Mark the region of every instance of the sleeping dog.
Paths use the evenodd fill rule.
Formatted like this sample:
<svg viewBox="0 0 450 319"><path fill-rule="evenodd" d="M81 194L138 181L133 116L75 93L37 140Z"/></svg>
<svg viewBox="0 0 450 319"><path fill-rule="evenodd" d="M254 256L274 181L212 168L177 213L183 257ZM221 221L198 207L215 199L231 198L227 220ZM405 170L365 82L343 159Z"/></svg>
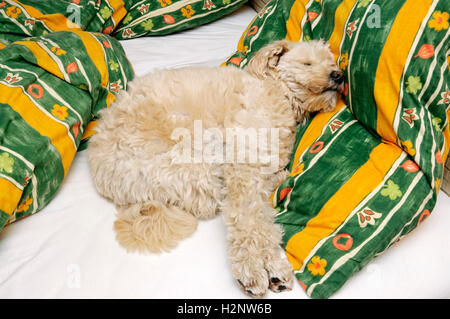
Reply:
<svg viewBox="0 0 450 319"><path fill-rule="evenodd" d="M284 169L288 163L294 144L297 124L304 122L312 112L333 110L343 88L343 74L337 67L327 44L321 41L295 43L283 40L271 43L259 50L244 69L229 67L191 67L158 71L136 79L130 83L129 90L121 92L113 105L101 112L96 134L91 139L88 151L91 173L99 193L115 203L118 213L114 226L118 242L129 251L154 252L166 251L176 246L179 241L195 232L198 219L210 218L221 212L227 227L229 251L233 275L244 291L252 296L261 297L270 289L276 292L291 289L293 282L291 265L280 253L282 230L274 221L277 211L271 207L268 197L287 175ZM222 138L233 129L237 139L242 132L251 132L238 145L233 138ZM226 149L226 161L219 151L213 159L202 157L206 150L218 151ZM270 160L249 160L252 154L270 152ZM198 139L199 127L208 131L204 133ZM243 152L248 156L231 156L237 152Z"/></svg>

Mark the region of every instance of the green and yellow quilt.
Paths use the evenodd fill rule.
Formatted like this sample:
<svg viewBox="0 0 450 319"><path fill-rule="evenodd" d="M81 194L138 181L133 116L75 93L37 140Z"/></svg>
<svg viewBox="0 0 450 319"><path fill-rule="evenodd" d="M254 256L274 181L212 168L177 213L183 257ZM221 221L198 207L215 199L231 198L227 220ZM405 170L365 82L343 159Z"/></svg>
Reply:
<svg viewBox="0 0 450 319"><path fill-rule="evenodd" d="M299 282L309 296L316 298L326 298L339 289L350 276L426 220L435 205L443 172L443 164L449 152L450 134L448 122L450 117L449 64L449 0L272 0L254 19L240 39L236 52L225 63L243 68L258 49L274 40L308 41L314 39L323 39L329 42L337 63L346 76L344 97L334 112L318 114L298 130L296 146L289 165L290 175L272 196L273 206L279 210L278 221L284 228L284 247Z"/></svg>

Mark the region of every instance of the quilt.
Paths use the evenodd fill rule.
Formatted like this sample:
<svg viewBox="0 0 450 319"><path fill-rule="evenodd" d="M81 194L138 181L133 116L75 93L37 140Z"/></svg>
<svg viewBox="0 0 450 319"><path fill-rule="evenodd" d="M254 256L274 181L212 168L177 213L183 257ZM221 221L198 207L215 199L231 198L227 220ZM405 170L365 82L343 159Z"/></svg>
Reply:
<svg viewBox="0 0 450 319"><path fill-rule="evenodd" d="M335 111L317 114L298 130L295 148L288 168L291 174L273 194L272 203L279 212L277 220L284 228L283 245L298 281L308 295L314 298L327 298L339 289L349 277L424 222L433 211L443 174L444 164L449 151L450 134L449 79L449 9L447 0L272 0L257 14L240 39L236 51L224 64L243 68L259 48L274 40L308 41L321 38L329 42L337 64L345 74L345 92Z"/></svg>

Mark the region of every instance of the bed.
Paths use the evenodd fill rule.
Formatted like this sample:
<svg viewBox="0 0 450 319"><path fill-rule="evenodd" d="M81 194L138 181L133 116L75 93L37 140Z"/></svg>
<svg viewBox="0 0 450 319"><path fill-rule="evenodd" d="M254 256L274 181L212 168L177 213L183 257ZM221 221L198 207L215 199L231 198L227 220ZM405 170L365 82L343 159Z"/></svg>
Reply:
<svg viewBox="0 0 450 319"><path fill-rule="evenodd" d="M16 223L8 225L0 234L0 298L246 298L232 277L226 251L225 229L220 216L208 221L202 221L193 236L183 241L173 252L156 255L127 254L116 241L113 226L115 207L96 192L89 173L86 151L79 151L63 184L50 204L37 214ZM450 232L450 198L442 191L438 196L436 207L427 222L386 252L375 259L360 272L353 276L332 298L450 298L450 276L445 275L450 266ZM162 37L149 37L120 41L138 76L159 68L172 68L193 65L219 65L234 51L242 32L255 15L254 9L246 5L226 17L191 30ZM266 298L282 298L301 299L308 298L299 284L295 284L292 291L279 294L269 292Z"/></svg>

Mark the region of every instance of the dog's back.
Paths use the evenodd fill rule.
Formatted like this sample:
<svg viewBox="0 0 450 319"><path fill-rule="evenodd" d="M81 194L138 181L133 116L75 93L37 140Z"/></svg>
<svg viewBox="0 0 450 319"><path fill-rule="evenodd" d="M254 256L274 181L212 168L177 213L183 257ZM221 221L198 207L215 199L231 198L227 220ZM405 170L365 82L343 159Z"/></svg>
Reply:
<svg viewBox="0 0 450 319"><path fill-rule="evenodd" d="M200 121L203 129L215 128L225 134L225 127L271 126L270 112L264 111L264 88L260 81L242 70L230 67L220 68L185 68L159 71L134 80L130 85L128 92L121 92L116 101L110 108L102 111L96 129L98 133L91 138L88 153L91 171L96 187L100 194L114 202L119 212L119 218L115 225L119 242L129 250L143 250L158 251L172 248L181 239L190 235L196 228L197 222L195 217L206 218L214 216L218 211L223 191L221 166L204 163L174 163L175 149L180 145L174 134L179 128L194 138L196 121Z"/></svg>

